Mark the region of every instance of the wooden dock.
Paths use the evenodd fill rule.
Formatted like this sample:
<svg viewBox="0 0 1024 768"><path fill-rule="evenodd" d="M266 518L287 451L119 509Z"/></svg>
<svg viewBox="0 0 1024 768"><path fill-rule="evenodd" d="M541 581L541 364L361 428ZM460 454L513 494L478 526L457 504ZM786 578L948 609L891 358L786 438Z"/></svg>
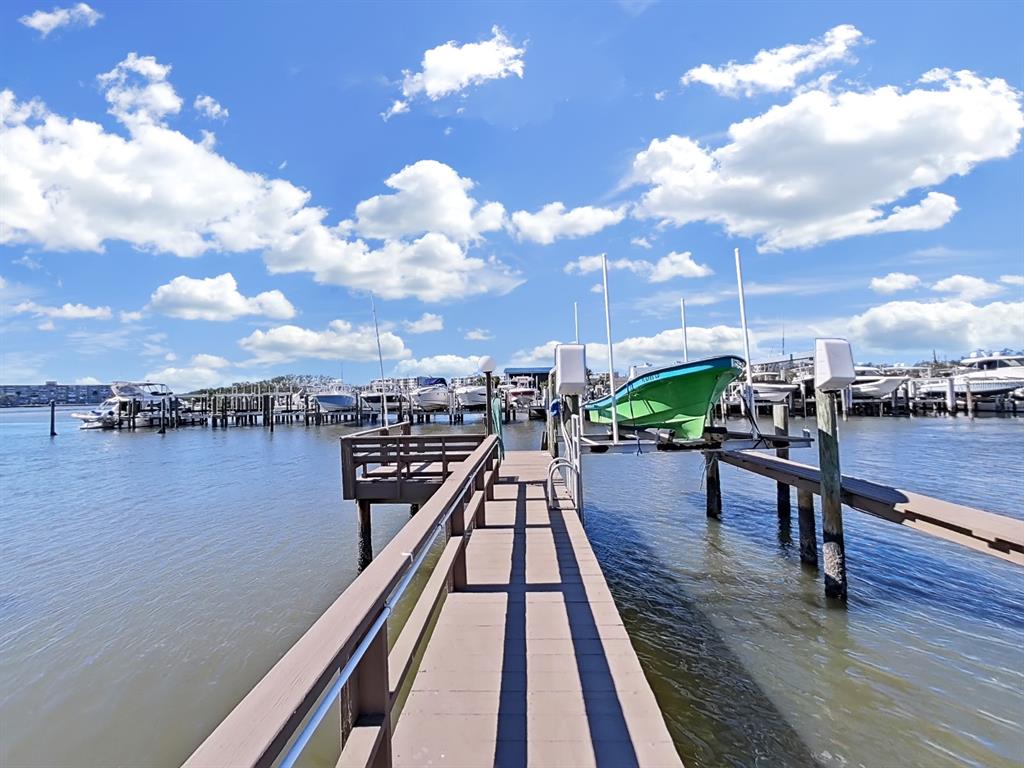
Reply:
<svg viewBox="0 0 1024 768"><path fill-rule="evenodd" d="M294 765L312 735L333 728L340 756L338 767L507 767L625 768L682 766L659 707L632 646L579 517L564 486L546 487L550 456L542 451L512 452L500 459L497 437L487 436L467 447L465 436L453 435L451 446L408 439L403 425L341 438L346 497L359 499L368 519L377 492L393 504L395 484L401 479L409 503L418 505L429 485L429 498L342 594L195 751L186 763L189 768ZM395 629L389 619L420 567L430 573L417 589L406 621ZM431 474L402 476L402 468L414 467L428 454ZM383 473L364 463L358 475L352 465L358 455L378 457Z"/></svg>
<svg viewBox="0 0 1024 768"><path fill-rule="evenodd" d="M394 765L406 768L521 766L677 766L682 765L577 513L564 496L549 510L544 488L550 456L540 451L507 453L487 509L486 525L474 531L467 548L465 588L448 595L414 681L393 741Z"/></svg>

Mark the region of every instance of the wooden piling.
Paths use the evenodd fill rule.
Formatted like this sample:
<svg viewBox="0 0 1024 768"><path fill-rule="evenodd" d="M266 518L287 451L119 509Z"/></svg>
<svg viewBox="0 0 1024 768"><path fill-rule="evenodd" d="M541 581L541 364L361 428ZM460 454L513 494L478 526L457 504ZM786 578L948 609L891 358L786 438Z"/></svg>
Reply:
<svg viewBox="0 0 1024 768"><path fill-rule="evenodd" d="M55 400L51 400L49 404L50 406L50 436L53 437L57 436L55 425Z"/></svg>
<svg viewBox="0 0 1024 768"><path fill-rule="evenodd" d="M973 417L975 414L975 409L973 396L969 380L965 379L966 414Z"/></svg>
<svg viewBox="0 0 1024 768"><path fill-rule="evenodd" d="M789 485L777 481L777 511L780 522L784 521L788 525L790 520L791 510L791 497ZM789 406L783 403L773 405L773 414L774 430L776 435L787 436L789 432ZM780 447L776 449L776 456L785 459L789 458L789 447Z"/></svg>
<svg viewBox="0 0 1024 768"><path fill-rule="evenodd" d="M822 515L824 579L826 596L845 601L847 597L847 582L842 514L841 477L835 393L816 391L816 399Z"/></svg>
<svg viewBox="0 0 1024 768"><path fill-rule="evenodd" d="M798 489L797 494L798 521L800 544L800 562L817 567L817 554L816 527L814 515L814 497L812 492L808 490Z"/></svg>
<svg viewBox="0 0 1024 768"><path fill-rule="evenodd" d="M706 503L706 517L718 519L721 515L722 504L718 453L709 451L704 453L706 472L705 480L707 496Z"/></svg>
<svg viewBox="0 0 1024 768"><path fill-rule="evenodd" d="M358 540L359 544L358 559L358 568L360 572L367 567L373 558L372 539L371 503L361 499L357 502L358 510Z"/></svg>

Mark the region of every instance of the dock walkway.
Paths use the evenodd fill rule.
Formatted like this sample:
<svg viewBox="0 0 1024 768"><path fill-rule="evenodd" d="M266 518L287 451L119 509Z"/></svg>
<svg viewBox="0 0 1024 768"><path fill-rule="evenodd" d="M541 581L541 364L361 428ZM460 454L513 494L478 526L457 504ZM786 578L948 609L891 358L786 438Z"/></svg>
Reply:
<svg viewBox="0 0 1024 768"><path fill-rule="evenodd" d="M509 452L501 464L493 501L487 501L486 526L474 529L466 550L466 587L447 596L396 727L392 744L394 765L407 768L432 766L493 767L678 766L682 765L576 511L565 501L549 511L544 486L550 455L539 451Z"/></svg>

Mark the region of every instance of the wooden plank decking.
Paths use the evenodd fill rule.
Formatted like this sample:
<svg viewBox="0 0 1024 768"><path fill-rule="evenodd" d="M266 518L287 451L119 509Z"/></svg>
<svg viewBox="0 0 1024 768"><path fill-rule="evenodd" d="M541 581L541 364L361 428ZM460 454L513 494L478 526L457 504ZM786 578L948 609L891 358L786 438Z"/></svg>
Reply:
<svg viewBox="0 0 1024 768"><path fill-rule="evenodd" d="M502 463L493 501L486 502L486 526L473 531L467 549L467 587L447 596L392 739L394 765L404 768L443 766L463 768L591 767L681 766L681 762L577 514L565 500L557 510L547 509L544 486L549 454L538 452L509 452Z"/></svg>

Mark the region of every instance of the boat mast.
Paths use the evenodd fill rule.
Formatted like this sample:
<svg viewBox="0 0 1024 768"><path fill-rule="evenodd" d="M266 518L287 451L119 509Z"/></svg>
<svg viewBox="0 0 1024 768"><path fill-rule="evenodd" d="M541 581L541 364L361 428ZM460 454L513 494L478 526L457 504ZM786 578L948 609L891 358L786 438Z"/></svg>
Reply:
<svg viewBox="0 0 1024 768"><path fill-rule="evenodd" d="M744 400L748 409L748 413L753 413L753 392L752 369L748 331L745 308L745 299L740 252L738 246L734 251L737 277L740 314L746 360L746 374L747 386Z"/></svg>
<svg viewBox="0 0 1024 768"><path fill-rule="evenodd" d="M387 426L388 421L387 394L385 391L385 384L382 352L373 292L370 293L371 303L371 308L373 317L380 369L381 377L381 396L383 419L383 425Z"/></svg>
<svg viewBox="0 0 1024 768"><path fill-rule="evenodd" d="M685 300L680 297L681 328L682 330L683 352L683 361L688 363L688 349L687 328L685 304Z"/></svg>
<svg viewBox="0 0 1024 768"><path fill-rule="evenodd" d="M579 330L578 307L578 302L574 302L573 305L574 318L575 332L575 343L578 344L579 342Z"/></svg>
<svg viewBox="0 0 1024 768"><path fill-rule="evenodd" d="M602 254L603 293L604 297L609 375L609 386L611 407L613 444L618 444L619 436L617 412L617 404L615 400L615 392L613 350L611 330L607 259L606 254Z"/></svg>

